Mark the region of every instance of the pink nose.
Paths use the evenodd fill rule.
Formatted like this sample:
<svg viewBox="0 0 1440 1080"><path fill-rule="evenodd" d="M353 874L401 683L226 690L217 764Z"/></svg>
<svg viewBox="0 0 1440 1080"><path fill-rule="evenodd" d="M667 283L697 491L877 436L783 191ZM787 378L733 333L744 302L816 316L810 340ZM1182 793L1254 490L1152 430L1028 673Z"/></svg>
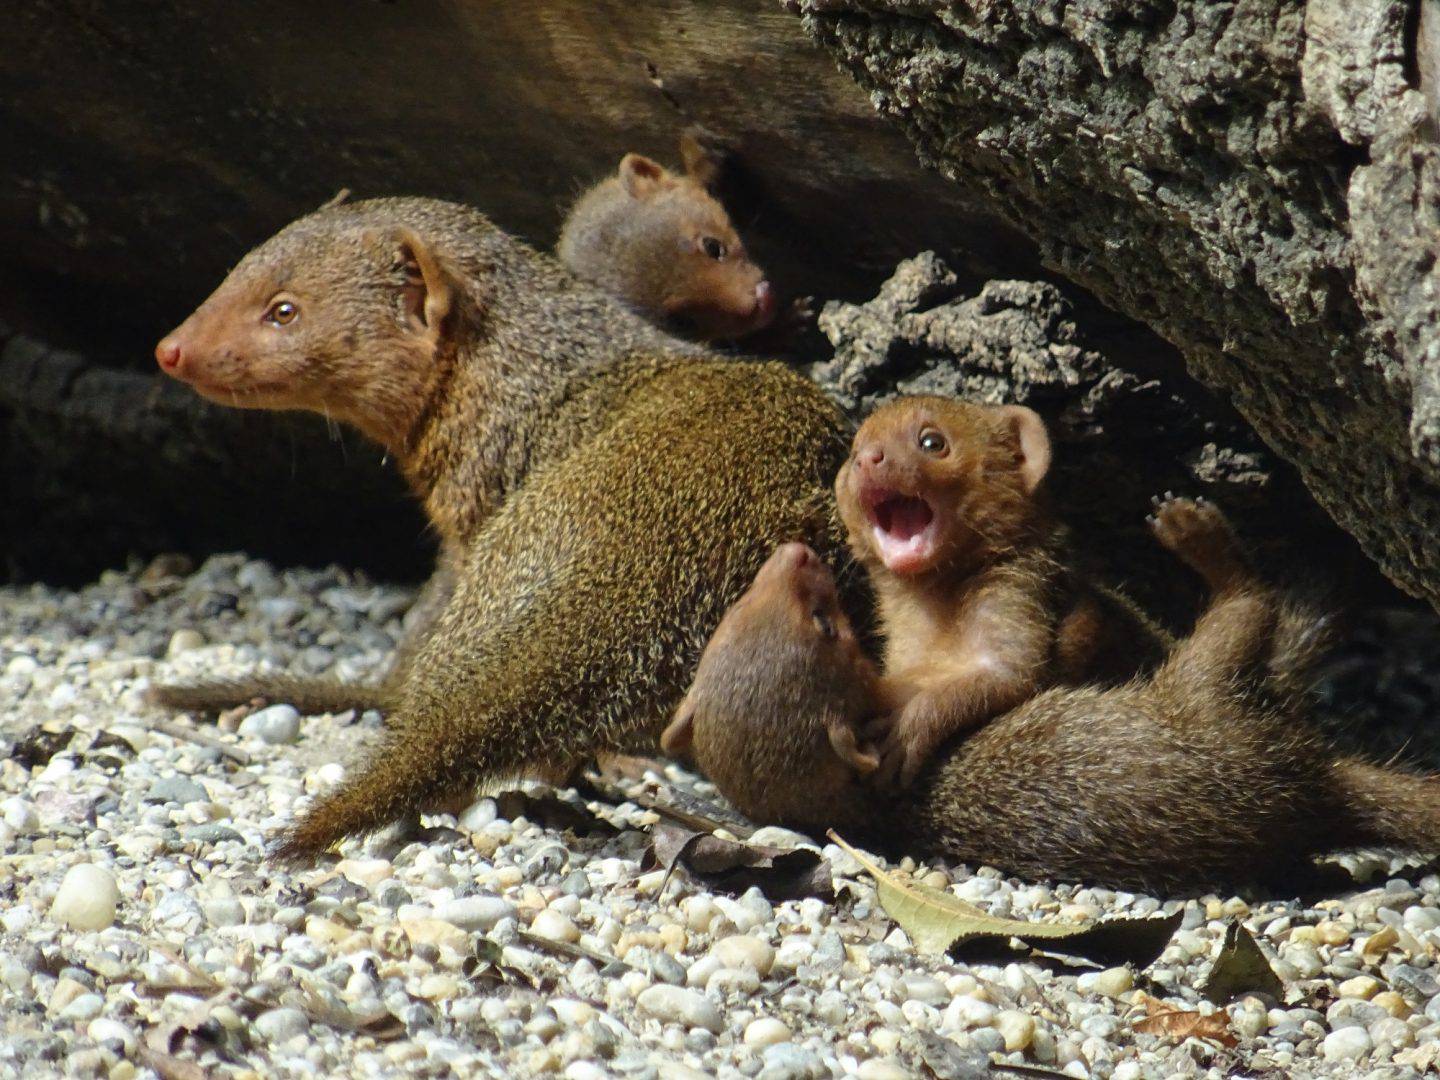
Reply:
<svg viewBox="0 0 1440 1080"><path fill-rule="evenodd" d="M159 342L155 349L155 356L160 367L168 373L174 374L180 369L183 359L182 349L178 341L168 337Z"/></svg>
<svg viewBox="0 0 1440 1080"><path fill-rule="evenodd" d="M776 548L767 561L767 567L773 567L772 573L777 570L783 572L804 570L818 559L809 546L802 542L788 542Z"/></svg>
<svg viewBox="0 0 1440 1080"><path fill-rule="evenodd" d="M885 457L883 447L877 446L873 446L863 451L857 456L857 460L868 466L878 466L883 462Z"/></svg>

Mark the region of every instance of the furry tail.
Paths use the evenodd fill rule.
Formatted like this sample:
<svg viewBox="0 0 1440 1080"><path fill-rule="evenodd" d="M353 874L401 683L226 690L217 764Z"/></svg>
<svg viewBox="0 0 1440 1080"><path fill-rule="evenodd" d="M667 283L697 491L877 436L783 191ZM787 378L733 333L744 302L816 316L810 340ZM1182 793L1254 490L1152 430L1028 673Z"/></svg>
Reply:
<svg viewBox="0 0 1440 1080"><path fill-rule="evenodd" d="M416 743L401 742L388 733L374 749L352 767L342 785L323 795L275 839L268 856L277 863L308 863L346 836L370 834L414 813L420 800L416 779L434 771L434 760L409 760L418 748Z"/></svg>
<svg viewBox="0 0 1440 1080"><path fill-rule="evenodd" d="M308 864L344 838L374 833L399 821L412 820L417 813L459 812L473 800L482 778L468 754L464 734L457 731L453 739L434 741L414 738L412 733L391 728L348 772L347 777L337 788L325 794L274 839L268 857L276 863ZM565 767L520 769L510 775L528 775L558 783L573 771L574 761ZM483 777L487 788L505 778L497 774Z"/></svg>
<svg viewBox="0 0 1440 1080"><path fill-rule="evenodd" d="M1426 854L1440 853L1440 777L1417 775L1351 758L1341 758L1331 767L1343 815L1342 843L1349 845L1388 847Z"/></svg>
<svg viewBox="0 0 1440 1080"><path fill-rule="evenodd" d="M201 712L215 712L260 698L273 703L289 703L305 715L372 709L388 710L393 705L394 689L387 683L348 683L332 679L274 674L183 684L159 684L151 687L148 696L154 704L175 710Z"/></svg>

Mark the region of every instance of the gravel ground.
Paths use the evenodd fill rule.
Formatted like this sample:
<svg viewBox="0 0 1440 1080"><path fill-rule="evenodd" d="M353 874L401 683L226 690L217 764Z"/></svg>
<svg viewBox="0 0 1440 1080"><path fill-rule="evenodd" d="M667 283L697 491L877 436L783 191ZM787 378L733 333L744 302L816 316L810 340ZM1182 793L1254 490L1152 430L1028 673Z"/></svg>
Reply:
<svg viewBox="0 0 1440 1080"><path fill-rule="evenodd" d="M543 797L481 799L459 819L435 818L423 842L381 837L317 868L286 873L262 862L262 841L307 798L337 780L352 746L381 722L376 714L300 717L286 705L206 723L165 717L143 702L143 689L156 674L221 674L265 664L358 677L376 669L393 644L411 594L336 570L280 572L239 557L214 557L197 570L174 558L110 575L76 593L39 587L0 590L0 799L0 1076L140 1077L439 1076L691 1077L982 1076L984 1058L1075 1077L1420 1076L1440 1057L1440 876L1369 855L1343 860L1365 883L1316 904L1213 896L1179 902L1104 890L1023 883L982 868L899 865L999 915L1034 918L1183 911L1183 924L1158 962L1144 971L1077 967L1039 958L966 962L918 954L878 906L872 884L846 854L829 845L842 900L770 902L754 890L734 898L642 865L655 815L640 795L658 786L714 798L705 784L673 766L633 785L633 801L590 805L616 829L570 831L545 818ZM1436 687L1434 618L1391 611L1366 620L1327 683L1328 704L1349 713L1372 745L1433 747ZM1280 1000L1251 995L1224 1007L1235 1046L1136 1032L1146 993L1174 1008L1212 1012L1196 989L1236 917L1271 951L1286 988ZM758 839L789 846L804 838L769 828Z"/></svg>

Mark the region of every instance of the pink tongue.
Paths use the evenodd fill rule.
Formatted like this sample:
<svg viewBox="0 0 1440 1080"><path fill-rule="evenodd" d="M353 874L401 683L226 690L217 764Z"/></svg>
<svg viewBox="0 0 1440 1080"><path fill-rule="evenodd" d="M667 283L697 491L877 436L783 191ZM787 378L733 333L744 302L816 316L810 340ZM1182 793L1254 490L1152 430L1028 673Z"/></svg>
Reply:
<svg viewBox="0 0 1440 1080"><path fill-rule="evenodd" d="M894 500L887 506L889 521L885 530L894 540L909 541L925 530L931 522L933 515L928 505L921 499L902 498Z"/></svg>

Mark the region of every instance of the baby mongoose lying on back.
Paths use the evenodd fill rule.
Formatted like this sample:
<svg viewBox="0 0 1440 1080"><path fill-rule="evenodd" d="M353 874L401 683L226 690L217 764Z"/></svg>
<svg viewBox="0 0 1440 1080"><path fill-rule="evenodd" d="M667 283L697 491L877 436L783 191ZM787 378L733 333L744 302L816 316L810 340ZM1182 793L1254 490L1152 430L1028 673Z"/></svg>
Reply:
<svg viewBox="0 0 1440 1080"><path fill-rule="evenodd" d="M1181 499L1161 504L1153 520L1157 538L1205 577L1214 595L1189 637L1178 643L1154 675L1115 687L1051 688L942 747L911 788L894 795L835 775L840 755L815 732L814 718L838 710L867 711L850 696L872 678L862 662L851 685L832 678L836 653L824 645L829 628L793 617L802 596L771 586L748 593L744 625L787 661L757 664L752 650L732 647L710 655L689 692L694 745L700 761L745 762L748 769L720 768L710 774L723 794L752 817L783 804L791 822L816 828L854 823L855 835L898 853L936 852L1027 876L1173 893L1259 881L1291 889L1313 855L1362 845L1426 852L1440 850L1440 782L1344 756L1314 732L1305 717L1311 670L1324 645L1329 623L1258 581L1226 520L1213 506ZM755 703L783 699L790 714ZM808 688L812 699L796 701L795 687Z"/></svg>
<svg viewBox="0 0 1440 1080"><path fill-rule="evenodd" d="M676 174L640 154L625 154L616 172L580 197L566 219L556 251L570 272L611 294L650 319L700 340L742 339L768 327L776 315L776 294L761 268L750 259L726 211L712 194L721 159L701 142L699 129L687 129L680 142L684 173Z"/></svg>
<svg viewBox="0 0 1440 1080"><path fill-rule="evenodd" d="M676 757L688 751L703 772L725 792L740 792L743 811L758 820L813 826L816 805L825 808L827 823L843 825L864 822L865 798L855 781L878 767L878 756L859 747L861 723L870 718L876 698L876 673L843 612L834 579L820 557L804 543L789 543L775 550L746 593L729 609L703 653L691 689L661 739L663 752ZM752 784L752 777L803 777L805 782Z"/></svg>
<svg viewBox="0 0 1440 1080"><path fill-rule="evenodd" d="M935 750L950 737L1015 706L1050 685L1119 682L1158 664L1168 643L1164 634L1125 599L1091 583L1073 570L1067 531L1051 513L1041 487L1052 460L1049 439L1041 417L1021 406L988 407L940 397L912 396L880 406L861 426L834 488L853 554L867 570L876 593L885 645L883 692L888 719L879 724L883 762L876 779L910 784Z"/></svg>

